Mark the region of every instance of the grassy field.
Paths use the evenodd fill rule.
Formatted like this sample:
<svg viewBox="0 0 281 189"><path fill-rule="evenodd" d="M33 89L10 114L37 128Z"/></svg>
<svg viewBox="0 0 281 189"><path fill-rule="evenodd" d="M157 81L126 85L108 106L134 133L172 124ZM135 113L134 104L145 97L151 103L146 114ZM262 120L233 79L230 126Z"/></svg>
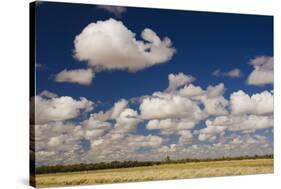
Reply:
<svg viewBox="0 0 281 189"><path fill-rule="evenodd" d="M37 187L44 187L59 186L74 185L93 184L112 183L125 182L144 181L174 179L179 179L201 177L219 176L242 175L252 174L273 173L273 159L256 159L254 160L241 160L221 161L203 162L195 163L173 164L166 164L147 167L125 168L117 169L113 169L93 171L77 172L67 173L47 174L37 175L35 179Z"/></svg>

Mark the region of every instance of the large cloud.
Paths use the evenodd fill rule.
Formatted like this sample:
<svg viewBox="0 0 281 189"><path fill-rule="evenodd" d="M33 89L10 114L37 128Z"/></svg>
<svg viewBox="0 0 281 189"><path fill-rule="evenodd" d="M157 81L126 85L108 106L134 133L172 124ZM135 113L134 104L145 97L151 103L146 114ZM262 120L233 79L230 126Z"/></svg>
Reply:
<svg viewBox="0 0 281 189"><path fill-rule="evenodd" d="M92 111L94 103L90 101L83 97L82 97L78 100L73 99L72 97L64 96L55 98L47 99L43 98L40 96L36 96L35 100L36 104L35 111L36 109L36 117L35 122L38 124L44 124L53 121L62 121L72 119L80 115L81 112L87 112Z"/></svg>
<svg viewBox="0 0 281 189"><path fill-rule="evenodd" d="M81 61L87 61L88 65L100 70L111 70L116 69L123 70L136 71L158 64L164 63L170 60L175 52L175 49L171 47L171 39L165 37L162 41L155 32L148 28L144 29L141 34L142 40L137 40L135 37L136 34L131 31L120 21L111 18L104 21L97 21L96 23L92 23L85 27L81 33L75 37L74 45L75 45L74 53L76 58Z"/></svg>
<svg viewBox="0 0 281 189"><path fill-rule="evenodd" d="M273 70L274 66L274 61L273 57L269 56L260 56L253 59L250 62L250 63L254 68L254 69L249 76L247 80L247 83L251 85L257 85L272 84L274 81L274 74Z"/></svg>
<svg viewBox="0 0 281 189"><path fill-rule="evenodd" d="M92 80L93 77L94 79L94 74L92 70L93 69L85 69L67 70L66 69L56 74L55 79L56 83L57 82L63 83L61 82L77 83L83 85L90 85Z"/></svg>
<svg viewBox="0 0 281 189"><path fill-rule="evenodd" d="M233 114L255 114L259 115L266 114L272 114L274 109L273 104L274 106L273 99L273 95L271 92L265 91L260 93L254 94L250 96L240 89L239 91L235 92L231 94L230 99L231 109Z"/></svg>

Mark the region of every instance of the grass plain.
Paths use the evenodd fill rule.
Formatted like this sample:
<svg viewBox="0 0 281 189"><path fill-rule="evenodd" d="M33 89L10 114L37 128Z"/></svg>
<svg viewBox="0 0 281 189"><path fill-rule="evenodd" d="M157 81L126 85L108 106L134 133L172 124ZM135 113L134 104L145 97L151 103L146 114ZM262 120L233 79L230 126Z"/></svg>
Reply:
<svg viewBox="0 0 281 189"><path fill-rule="evenodd" d="M254 159L250 160L241 160L219 161L172 164L165 164L146 167L123 168L117 169L113 169L90 171L72 172L66 173L44 174L36 175L35 177L36 187L43 187L62 186L75 185L98 184L102 184L126 182L148 181L157 180L180 179L204 177L226 176L237 175L262 174L269 173L273 173L273 159Z"/></svg>

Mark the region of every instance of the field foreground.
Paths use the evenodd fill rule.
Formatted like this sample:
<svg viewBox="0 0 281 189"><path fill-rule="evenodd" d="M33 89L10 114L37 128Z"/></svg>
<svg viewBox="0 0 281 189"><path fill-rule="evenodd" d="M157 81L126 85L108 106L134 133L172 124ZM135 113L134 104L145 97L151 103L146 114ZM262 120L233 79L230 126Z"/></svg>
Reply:
<svg viewBox="0 0 281 189"><path fill-rule="evenodd" d="M273 173L273 159L254 159L252 160L242 160L220 161L203 162L195 163L171 164L166 164L147 167L126 168L116 169L112 169L93 171L74 172L68 173L47 174L43 174L37 175L35 179L36 187L46 187L57 186L76 185L91 184L114 183L124 182L147 181L156 180L179 179L202 177L219 176L241 175L254 174Z"/></svg>

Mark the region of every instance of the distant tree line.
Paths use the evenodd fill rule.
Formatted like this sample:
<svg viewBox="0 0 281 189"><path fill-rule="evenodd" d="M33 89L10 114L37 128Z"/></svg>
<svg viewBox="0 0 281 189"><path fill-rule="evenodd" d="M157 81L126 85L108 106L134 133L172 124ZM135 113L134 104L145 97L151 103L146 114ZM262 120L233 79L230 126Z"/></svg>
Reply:
<svg viewBox="0 0 281 189"><path fill-rule="evenodd" d="M144 161L146 162L138 161L121 161L123 162L117 161L113 161L111 162L104 162L87 164L80 163L82 164L63 165L45 166L36 167L36 169L35 173L37 174L50 173L69 172L83 171L94 170L113 169L118 168L125 168L134 167L149 166L158 165L162 163L163 162L149 161Z"/></svg>
<svg viewBox="0 0 281 189"><path fill-rule="evenodd" d="M273 154L268 154L270 155L266 155L258 156L259 155L251 156L227 157L216 158L200 159L190 159L190 158L178 160L171 160L169 156L166 157L164 161L119 161L105 162L86 164L80 163L82 164L60 165L53 165L51 166L47 165L39 166L35 168L35 173L38 174L52 173L71 172L85 171L98 170L110 169L121 168L140 167L145 166L150 166L163 164L178 163L204 162L215 161L226 161L235 160L256 159L271 159L273 158Z"/></svg>
<svg viewBox="0 0 281 189"><path fill-rule="evenodd" d="M269 154L267 155L263 155L245 156L227 157L214 158L196 159L189 158L185 159L177 160L170 160L169 156L163 163L181 163L198 162L202 162L219 161L223 161L238 160L242 160L259 159L273 159L273 154Z"/></svg>

